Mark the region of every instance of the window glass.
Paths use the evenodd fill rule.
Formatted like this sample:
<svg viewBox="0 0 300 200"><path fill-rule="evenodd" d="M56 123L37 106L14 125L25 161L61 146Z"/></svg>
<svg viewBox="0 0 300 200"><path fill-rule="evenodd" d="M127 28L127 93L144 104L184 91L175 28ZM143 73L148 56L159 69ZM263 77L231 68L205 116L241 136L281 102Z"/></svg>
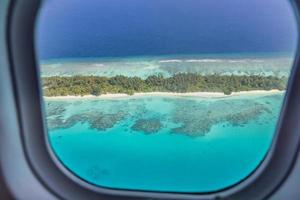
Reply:
<svg viewBox="0 0 300 200"><path fill-rule="evenodd" d="M295 53L298 34L292 8L288 1L282 0L104 0L47 0L41 8L36 31L36 45L40 69L46 114L49 141L53 150L62 163L77 176L90 183L103 187L152 191L185 192L211 192L229 187L245 179L257 168L267 154L273 138Z"/></svg>

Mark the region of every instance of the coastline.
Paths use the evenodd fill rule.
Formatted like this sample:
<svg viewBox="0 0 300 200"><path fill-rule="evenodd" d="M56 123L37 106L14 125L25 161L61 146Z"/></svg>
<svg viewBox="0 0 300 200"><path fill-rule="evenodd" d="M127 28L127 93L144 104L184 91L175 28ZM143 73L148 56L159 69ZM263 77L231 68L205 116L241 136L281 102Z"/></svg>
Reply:
<svg viewBox="0 0 300 200"><path fill-rule="evenodd" d="M190 97L211 98L223 98L237 96L243 96L250 95L248 96L259 95L267 95L280 94L285 92L285 90L283 91L278 90L274 89L275 90L257 90L247 91L233 92L229 95L225 95L224 93L220 92L189 92L185 93L167 92L158 92L134 93L133 95L129 95L124 93L108 94L103 94L99 96L90 95L78 96L54 96L48 97L46 96L42 97L46 100L55 100L82 99L113 99L118 98L135 97L152 96L173 97Z"/></svg>

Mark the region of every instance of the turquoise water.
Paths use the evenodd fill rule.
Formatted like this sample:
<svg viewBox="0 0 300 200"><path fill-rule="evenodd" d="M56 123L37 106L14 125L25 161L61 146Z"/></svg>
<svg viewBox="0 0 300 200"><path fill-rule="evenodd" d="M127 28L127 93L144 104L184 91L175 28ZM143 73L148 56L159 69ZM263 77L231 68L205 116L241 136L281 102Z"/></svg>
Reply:
<svg viewBox="0 0 300 200"><path fill-rule="evenodd" d="M155 56L124 57L110 58L84 58L62 59L57 59L47 60L41 63L41 68L42 76L56 76L88 75L105 76L109 77L119 75L130 76L137 76L143 78L145 78L151 75L161 74L166 77L171 76L177 73L185 73L214 74L229 75L233 74L240 75L265 75L284 76L288 77L294 56L291 54L278 53L252 54L240 54L200 54L188 55L190 54Z"/></svg>
<svg viewBox="0 0 300 200"><path fill-rule="evenodd" d="M271 144L283 97L281 94L262 96L247 95L238 97L212 98L186 97L129 97L100 100L46 100L46 104L49 133L49 138L54 151L58 157L67 168L80 177L89 182L97 185L111 188L132 189L152 191L197 192L206 192L218 190L233 185L246 177L255 170L266 154Z"/></svg>

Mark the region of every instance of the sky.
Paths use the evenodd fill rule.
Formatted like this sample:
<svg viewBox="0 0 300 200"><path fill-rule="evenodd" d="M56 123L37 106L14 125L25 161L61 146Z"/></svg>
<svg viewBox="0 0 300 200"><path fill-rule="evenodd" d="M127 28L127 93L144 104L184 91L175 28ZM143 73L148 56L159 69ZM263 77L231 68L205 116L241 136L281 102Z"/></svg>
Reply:
<svg viewBox="0 0 300 200"><path fill-rule="evenodd" d="M292 8L287 0L62 0L46 0L40 11L36 32L36 42L39 56L42 60L60 58L141 56L148 55L224 53L291 52L295 51L298 34Z"/></svg>

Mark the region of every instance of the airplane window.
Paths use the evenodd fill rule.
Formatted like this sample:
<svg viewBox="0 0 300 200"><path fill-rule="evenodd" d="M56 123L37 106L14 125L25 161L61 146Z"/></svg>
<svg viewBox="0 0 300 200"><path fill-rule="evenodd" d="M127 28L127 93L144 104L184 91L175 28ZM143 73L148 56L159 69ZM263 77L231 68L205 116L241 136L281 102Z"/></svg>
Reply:
<svg viewBox="0 0 300 200"><path fill-rule="evenodd" d="M82 179L94 185L116 189L174 192L211 192L223 189L238 183L248 177L263 161L272 143L295 53L298 34L292 8L287 0L200 0L99 0L73 0L63 1L53 0L45 2L40 12L36 32L36 44L41 76L49 141L55 154L66 168Z"/></svg>

